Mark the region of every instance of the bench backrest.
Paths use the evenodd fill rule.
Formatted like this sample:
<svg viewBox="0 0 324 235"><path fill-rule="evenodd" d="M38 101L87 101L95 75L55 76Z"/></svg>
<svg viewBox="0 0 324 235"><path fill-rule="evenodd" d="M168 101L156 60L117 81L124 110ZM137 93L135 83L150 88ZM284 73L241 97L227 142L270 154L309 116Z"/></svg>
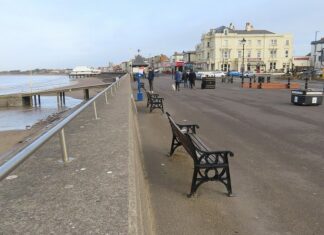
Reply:
<svg viewBox="0 0 324 235"><path fill-rule="evenodd" d="M187 132L187 129L181 130L177 124L175 122L169 113L167 111L166 115L167 114L170 124L172 131L172 132L178 139L181 143L182 145L189 154L193 159L196 163L198 160L198 158L196 153L196 149L190 137Z"/></svg>

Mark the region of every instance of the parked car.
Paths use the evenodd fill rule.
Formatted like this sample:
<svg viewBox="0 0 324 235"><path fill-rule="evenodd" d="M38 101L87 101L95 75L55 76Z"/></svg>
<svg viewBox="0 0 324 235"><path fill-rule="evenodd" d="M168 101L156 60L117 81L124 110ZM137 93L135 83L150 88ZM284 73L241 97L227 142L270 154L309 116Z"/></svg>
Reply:
<svg viewBox="0 0 324 235"><path fill-rule="evenodd" d="M216 77L222 77L226 76L225 72L221 71L218 70L218 71L213 72L213 75Z"/></svg>
<svg viewBox="0 0 324 235"><path fill-rule="evenodd" d="M315 69L314 72L316 76L320 76L323 75L323 71L320 69Z"/></svg>
<svg viewBox="0 0 324 235"><path fill-rule="evenodd" d="M214 76L212 72L210 71L198 71L200 72L196 72L196 79L200 80L203 78L201 77L208 76Z"/></svg>
<svg viewBox="0 0 324 235"><path fill-rule="evenodd" d="M255 76L255 73L251 71L245 71L243 74L243 76L249 78Z"/></svg>
<svg viewBox="0 0 324 235"><path fill-rule="evenodd" d="M242 74L238 71L236 71L232 70L234 71L229 71L227 72L227 76L234 77L240 77L241 75Z"/></svg>

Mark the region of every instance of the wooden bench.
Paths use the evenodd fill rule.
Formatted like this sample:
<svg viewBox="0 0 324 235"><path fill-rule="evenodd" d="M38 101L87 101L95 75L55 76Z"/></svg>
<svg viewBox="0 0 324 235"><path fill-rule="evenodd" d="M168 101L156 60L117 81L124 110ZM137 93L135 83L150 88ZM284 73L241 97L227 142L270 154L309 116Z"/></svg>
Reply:
<svg viewBox="0 0 324 235"><path fill-rule="evenodd" d="M150 111L151 113L154 109L158 108L161 109L164 114L164 110L163 103L164 98L158 96L160 95L155 93L151 93L148 91L146 91L147 101L147 107L151 106L150 107Z"/></svg>
<svg viewBox="0 0 324 235"><path fill-rule="evenodd" d="M200 127L195 124L182 125L176 123L168 112L166 112L168 117L172 132L172 140L170 152L170 157L179 146L183 146L184 148L193 160L194 165L194 169L190 193L186 196L191 197L195 193L200 185L206 182L211 181L219 181L224 184L228 192L228 196L232 196L232 191L230 174L228 156L234 156L233 152L229 151L213 151L208 148L199 137L196 133L196 129Z"/></svg>

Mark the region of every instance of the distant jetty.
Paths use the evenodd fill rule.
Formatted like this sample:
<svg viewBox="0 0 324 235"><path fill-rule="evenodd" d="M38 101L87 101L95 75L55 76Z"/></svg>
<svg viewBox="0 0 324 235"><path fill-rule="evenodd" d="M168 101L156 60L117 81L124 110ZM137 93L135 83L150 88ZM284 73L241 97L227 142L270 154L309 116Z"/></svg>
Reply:
<svg viewBox="0 0 324 235"><path fill-rule="evenodd" d="M70 78L75 78L90 77L99 75L101 72L100 70L92 68L93 67L81 66L76 66L69 75Z"/></svg>

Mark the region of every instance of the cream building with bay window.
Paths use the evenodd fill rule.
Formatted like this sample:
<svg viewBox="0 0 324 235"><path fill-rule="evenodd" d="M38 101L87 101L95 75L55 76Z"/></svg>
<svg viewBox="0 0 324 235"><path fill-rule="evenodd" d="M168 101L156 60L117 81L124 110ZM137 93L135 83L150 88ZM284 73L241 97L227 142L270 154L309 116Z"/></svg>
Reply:
<svg viewBox="0 0 324 235"><path fill-rule="evenodd" d="M204 70L224 70L222 71L236 70L240 71L244 67L244 71L267 72L285 72L292 68L293 46L293 38L291 34L278 34L265 30L256 30L250 23L246 23L245 30L236 30L233 24L228 27L222 26L215 29L211 29L208 33L203 34L201 38L201 43L196 46L196 63L198 67ZM245 40L244 47L244 64L243 61L243 39Z"/></svg>

